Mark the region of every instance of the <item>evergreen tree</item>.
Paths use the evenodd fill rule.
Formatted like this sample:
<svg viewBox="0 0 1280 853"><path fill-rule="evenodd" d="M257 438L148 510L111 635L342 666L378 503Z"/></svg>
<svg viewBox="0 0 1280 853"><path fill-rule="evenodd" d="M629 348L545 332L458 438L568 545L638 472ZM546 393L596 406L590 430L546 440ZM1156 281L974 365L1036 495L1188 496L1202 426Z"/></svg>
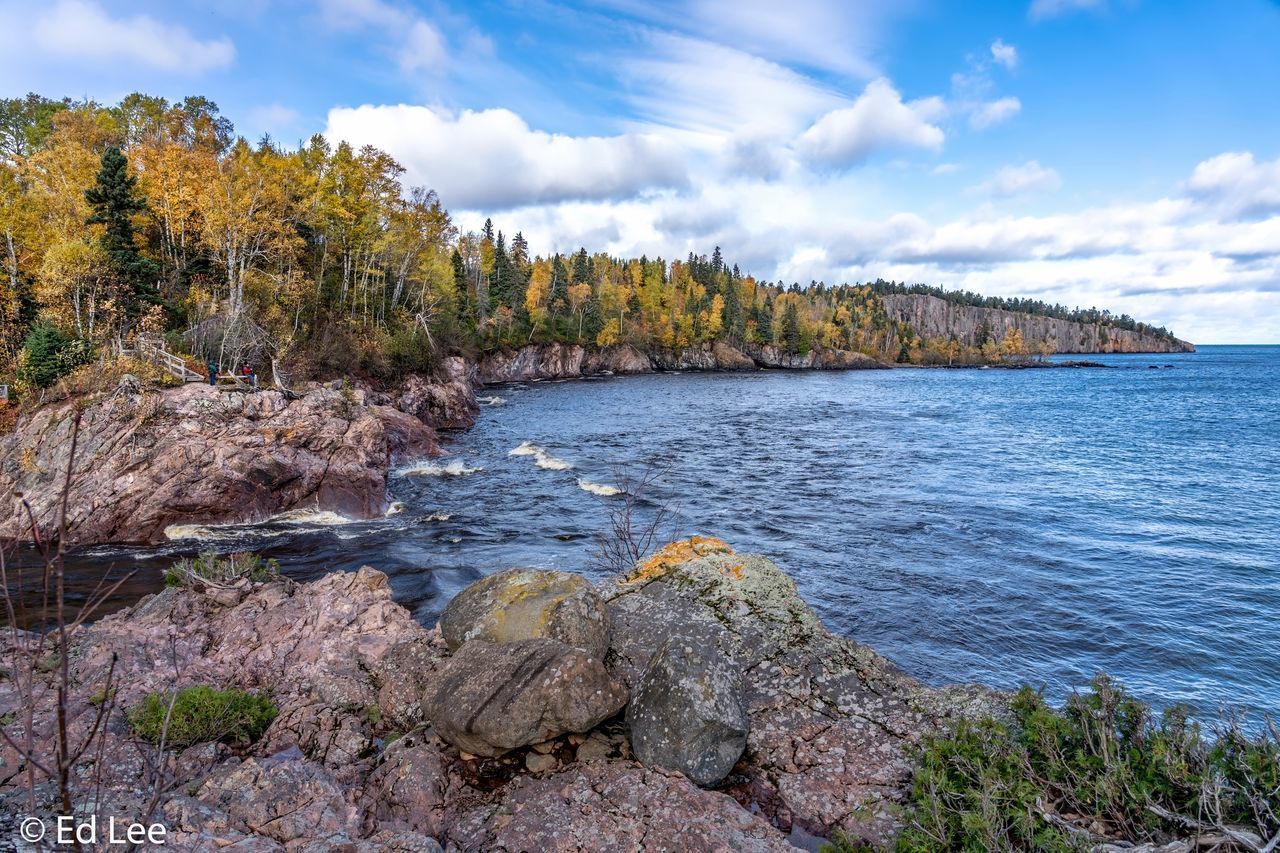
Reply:
<svg viewBox="0 0 1280 853"><path fill-rule="evenodd" d="M772 344L774 339L773 328L773 303L771 297L766 296L763 307L759 313L757 324L759 334L762 340L766 344Z"/></svg>
<svg viewBox="0 0 1280 853"><path fill-rule="evenodd" d="M590 259L585 248L581 248L573 257L573 283L589 283L591 278L591 270Z"/></svg>
<svg viewBox="0 0 1280 853"><path fill-rule="evenodd" d="M784 309L782 330L783 342L787 352L792 353L798 352L800 347L800 334L798 314L794 301L788 301Z"/></svg>
<svg viewBox="0 0 1280 853"><path fill-rule="evenodd" d="M470 296L468 288L467 276L464 261L459 251L455 248L452 253L451 259L456 297L457 313L459 322L465 328L473 322Z"/></svg>
<svg viewBox="0 0 1280 853"><path fill-rule="evenodd" d="M101 224L106 228L102 243L115 273L128 289L126 309L129 316L136 316L144 303L162 304L155 282L159 269L157 264L139 253L134 241L133 216L146 210L147 206L136 187L137 177L129 175L127 159L119 148L112 146L103 153L95 186L85 191L85 198L94 210L86 224Z"/></svg>

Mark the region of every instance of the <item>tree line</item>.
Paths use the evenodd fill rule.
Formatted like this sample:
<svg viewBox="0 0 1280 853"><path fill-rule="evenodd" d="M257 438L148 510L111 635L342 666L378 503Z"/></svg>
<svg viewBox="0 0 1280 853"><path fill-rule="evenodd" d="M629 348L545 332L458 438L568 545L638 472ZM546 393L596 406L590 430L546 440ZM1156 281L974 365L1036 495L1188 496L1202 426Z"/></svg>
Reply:
<svg viewBox="0 0 1280 853"><path fill-rule="evenodd" d="M382 379L431 370L442 355L549 342L672 350L716 341L804 352L816 346L855 350L886 359L927 360L929 345L889 320L881 296L890 292L949 292L880 282L832 287L757 281L715 251L674 260L587 253L536 255L521 232L509 237L489 220L479 232L461 232L432 189L404 186L402 167L385 152L314 136L290 150L267 136L251 144L208 98L189 97L177 102L135 92L112 106L36 95L0 100L0 381L16 378L19 386L45 386L118 338L142 333L166 337L172 350L223 366L283 362L299 375L324 376L355 372ZM1103 312L1094 322L1121 323Z"/></svg>

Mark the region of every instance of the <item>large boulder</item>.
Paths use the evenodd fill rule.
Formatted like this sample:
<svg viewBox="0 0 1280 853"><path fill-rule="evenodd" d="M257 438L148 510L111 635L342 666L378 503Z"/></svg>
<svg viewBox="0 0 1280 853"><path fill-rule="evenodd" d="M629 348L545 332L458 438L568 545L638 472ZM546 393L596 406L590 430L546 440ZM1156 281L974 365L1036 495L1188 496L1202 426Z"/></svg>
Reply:
<svg viewBox="0 0 1280 853"><path fill-rule="evenodd" d="M603 657L609 645L608 615L603 599L581 576L552 570L511 569L488 576L468 586L447 605L440 618L440 629L450 649L455 650L470 640L480 639L495 643L506 643L538 638L550 638L587 651L598 659Z"/></svg>
<svg viewBox="0 0 1280 853"><path fill-rule="evenodd" d="M648 665L668 637L692 637L723 652L745 676L745 707L749 721L746 750L726 789L749 808L758 810L786 832L794 828L823 837L838 828L875 845L888 844L900 828L899 805L910 783L913 743L947 710L936 694L908 677L870 649L827 632L784 571L762 556L737 554L721 540L697 537L670 545L608 587L616 671L636 693L642 690Z"/></svg>
<svg viewBox="0 0 1280 853"><path fill-rule="evenodd" d="M746 746L749 722L744 705L742 677L734 662L713 644L697 638L670 636L660 645L634 690L626 714L631 733L631 744L637 758L645 764L680 771L700 786L714 786L726 778Z"/></svg>
<svg viewBox="0 0 1280 853"><path fill-rule="evenodd" d="M585 732L622 709L627 699L627 690L605 667L600 657L556 640L542 638L499 644L481 640L469 640L442 666L437 682L424 698L424 713L439 735L460 750L476 755L497 756L519 747L544 741L566 733Z"/></svg>

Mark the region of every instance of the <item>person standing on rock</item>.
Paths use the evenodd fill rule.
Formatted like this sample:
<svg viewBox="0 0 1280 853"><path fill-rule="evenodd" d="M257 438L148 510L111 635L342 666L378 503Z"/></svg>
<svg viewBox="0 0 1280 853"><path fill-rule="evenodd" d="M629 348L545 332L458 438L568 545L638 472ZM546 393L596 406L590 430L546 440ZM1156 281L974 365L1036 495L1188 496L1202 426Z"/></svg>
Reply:
<svg viewBox="0 0 1280 853"><path fill-rule="evenodd" d="M208 374L209 382L211 386L216 387L217 365L211 360L209 360L206 365Z"/></svg>

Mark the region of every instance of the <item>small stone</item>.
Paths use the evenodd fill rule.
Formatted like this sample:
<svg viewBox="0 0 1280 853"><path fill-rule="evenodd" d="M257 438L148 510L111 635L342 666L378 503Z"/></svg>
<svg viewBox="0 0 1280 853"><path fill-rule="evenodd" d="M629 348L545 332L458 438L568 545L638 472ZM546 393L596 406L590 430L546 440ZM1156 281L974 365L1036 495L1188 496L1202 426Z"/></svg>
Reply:
<svg viewBox="0 0 1280 853"><path fill-rule="evenodd" d="M576 757L578 761L586 761L605 760L611 757L613 753L613 746L604 738L591 737L577 748Z"/></svg>
<svg viewBox="0 0 1280 853"><path fill-rule="evenodd" d="M558 763L555 757L551 755L541 754L535 752L531 752L526 756L525 763L527 769L533 773L540 773L549 771L557 767Z"/></svg>
<svg viewBox="0 0 1280 853"><path fill-rule="evenodd" d="M549 754L554 751L556 745L554 741L549 740L533 744L532 749L541 754Z"/></svg>

